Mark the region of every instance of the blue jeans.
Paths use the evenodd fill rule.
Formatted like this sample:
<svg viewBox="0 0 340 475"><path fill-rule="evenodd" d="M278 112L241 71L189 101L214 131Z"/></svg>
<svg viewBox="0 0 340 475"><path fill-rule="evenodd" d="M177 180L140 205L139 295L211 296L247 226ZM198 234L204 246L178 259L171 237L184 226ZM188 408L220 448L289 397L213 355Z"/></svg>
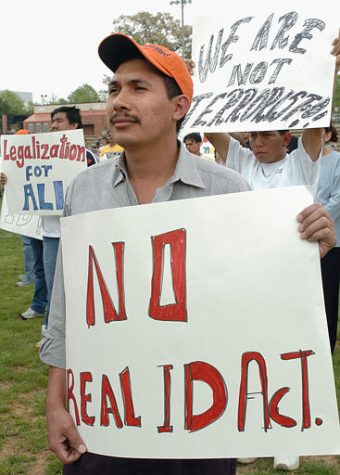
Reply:
<svg viewBox="0 0 340 475"><path fill-rule="evenodd" d="M41 314L45 313L47 302L47 288L45 278L43 260L43 243L40 239L31 238L31 247L33 252L34 262L35 285L34 290L34 294L32 302L30 306L36 312Z"/></svg>
<svg viewBox="0 0 340 475"><path fill-rule="evenodd" d="M25 283L35 282L34 267L34 260L33 251L31 245L31 238L27 236L22 235L21 238L23 243L24 263L24 274L22 280Z"/></svg>
<svg viewBox="0 0 340 475"><path fill-rule="evenodd" d="M53 286L57 255L58 251L59 242L59 238L55 238L43 236L43 263L44 267L47 290L47 310L45 319L45 323L46 329L48 325L48 321L49 309L51 298Z"/></svg>

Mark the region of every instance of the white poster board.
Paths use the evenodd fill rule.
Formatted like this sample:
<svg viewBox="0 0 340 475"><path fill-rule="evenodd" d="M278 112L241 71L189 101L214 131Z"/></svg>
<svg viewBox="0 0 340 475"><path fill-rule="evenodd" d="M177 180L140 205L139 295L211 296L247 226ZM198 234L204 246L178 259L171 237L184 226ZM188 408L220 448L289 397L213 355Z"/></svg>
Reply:
<svg viewBox="0 0 340 475"><path fill-rule="evenodd" d="M335 57L330 54L332 42L338 35L339 19L332 9L325 9L321 3L289 0L279 4L267 1L257 2L242 2L232 9L229 3L221 3L218 8L209 10L206 16L195 18L193 24L193 46L192 57L195 63L194 86L195 96L184 126L202 132L216 131L227 132L296 129L328 126L330 122L335 61Z"/></svg>
<svg viewBox="0 0 340 475"><path fill-rule="evenodd" d="M1 135L1 150L2 156L1 169L7 176L8 180L5 187L5 193L9 210L13 214L63 215L64 195L68 185L75 175L87 167L83 130L82 129L64 131L39 134L17 135Z"/></svg>
<svg viewBox="0 0 340 475"><path fill-rule="evenodd" d="M296 187L249 192L99 211L61 219L64 272L66 296L66 343L69 407L89 451L107 455L143 458L207 458L255 456L331 454L340 453L340 436L331 358L321 287L318 246L301 240L298 234L296 216L312 199L305 187Z"/></svg>
<svg viewBox="0 0 340 475"><path fill-rule="evenodd" d="M7 204L6 195L4 195L2 203L0 219L0 228L13 233L26 236L37 239L42 239L41 224L41 219L39 215L26 215L28 214L20 215L15 215L9 212Z"/></svg>

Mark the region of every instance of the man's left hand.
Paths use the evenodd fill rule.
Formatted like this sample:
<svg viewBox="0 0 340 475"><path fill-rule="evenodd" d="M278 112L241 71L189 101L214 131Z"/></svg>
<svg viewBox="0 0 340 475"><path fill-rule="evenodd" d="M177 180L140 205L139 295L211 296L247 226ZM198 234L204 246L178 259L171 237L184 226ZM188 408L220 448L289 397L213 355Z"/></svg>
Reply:
<svg viewBox="0 0 340 475"><path fill-rule="evenodd" d="M298 222L300 223L299 230L301 238L312 242L319 241L320 258L324 257L330 249L334 247L336 243L336 235L334 223L330 215L323 206L317 203L315 203L304 209L297 217Z"/></svg>

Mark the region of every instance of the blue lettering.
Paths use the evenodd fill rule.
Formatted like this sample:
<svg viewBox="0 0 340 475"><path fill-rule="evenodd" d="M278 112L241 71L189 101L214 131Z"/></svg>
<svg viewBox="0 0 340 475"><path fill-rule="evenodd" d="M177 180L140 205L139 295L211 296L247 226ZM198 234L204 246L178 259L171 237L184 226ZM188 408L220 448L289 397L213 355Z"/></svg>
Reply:
<svg viewBox="0 0 340 475"><path fill-rule="evenodd" d="M55 181L53 182L54 186L56 202L56 209L63 209L64 205L63 185L63 182L61 181Z"/></svg>
<svg viewBox="0 0 340 475"><path fill-rule="evenodd" d="M24 185L24 196L25 198L23 210L25 210L25 211L30 209L29 204L29 200L31 197L33 208L33 210L37 210L38 209L31 184L26 184L28 185Z"/></svg>
<svg viewBox="0 0 340 475"><path fill-rule="evenodd" d="M53 204L48 202L45 202L45 184L37 184L37 188L39 201L39 205L41 210L53 210Z"/></svg>

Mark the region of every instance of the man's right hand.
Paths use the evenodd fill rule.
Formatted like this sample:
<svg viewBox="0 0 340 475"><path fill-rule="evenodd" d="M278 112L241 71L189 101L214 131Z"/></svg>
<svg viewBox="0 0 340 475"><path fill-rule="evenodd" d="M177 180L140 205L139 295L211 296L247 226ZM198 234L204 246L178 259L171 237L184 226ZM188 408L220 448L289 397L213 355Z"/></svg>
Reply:
<svg viewBox="0 0 340 475"><path fill-rule="evenodd" d="M85 443L79 435L74 422L72 418L66 409L65 399L66 389L66 370L61 368L49 366L49 376L47 402L47 414L49 447L64 464L69 464L77 461L87 450Z"/></svg>
<svg viewBox="0 0 340 475"><path fill-rule="evenodd" d="M64 464L69 464L77 461L83 453L85 453L87 449L83 441L79 435L72 418L65 408L62 407L59 409L48 410L47 414L48 426L48 435L49 447L56 455Z"/></svg>
<svg viewBox="0 0 340 475"><path fill-rule="evenodd" d="M0 182L3 186L4 185L7 183L7 177L5 173L4 172L0 172Z"/></svg>

